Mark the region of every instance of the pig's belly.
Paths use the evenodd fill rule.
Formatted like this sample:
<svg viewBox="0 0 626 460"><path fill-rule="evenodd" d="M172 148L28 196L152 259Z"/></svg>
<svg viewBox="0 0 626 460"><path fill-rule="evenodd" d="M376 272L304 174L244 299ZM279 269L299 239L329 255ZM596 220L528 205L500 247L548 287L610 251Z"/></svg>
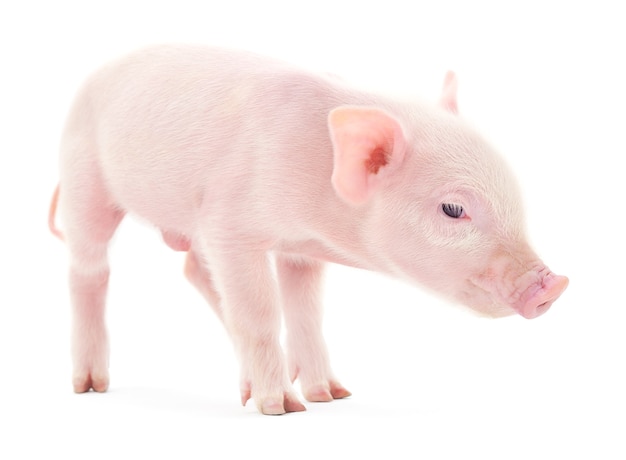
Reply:
<svg viewBox="0 0 626 460"><path fill-rule="evenodd" d="M193 198L178 195L173 191L169 193L156 185L147 183L124 183L124 181L115 181L110 190L114 205L128 213L141 219L171 235L172 242L179 235L184 236L191 235L197 215L197 210L194 210Z"/></svg>

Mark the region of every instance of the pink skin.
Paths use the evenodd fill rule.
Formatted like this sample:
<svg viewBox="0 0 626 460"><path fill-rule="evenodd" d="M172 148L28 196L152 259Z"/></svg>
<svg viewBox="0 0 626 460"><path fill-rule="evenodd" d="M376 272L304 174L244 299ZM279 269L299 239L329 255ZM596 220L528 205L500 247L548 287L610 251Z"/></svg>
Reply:
<svg viewBox="0 0 626 460"><path fill-rule="evenodd" d="M74 390L106 391L108 384L108 342L104 319L108 274L107 245L126 212L138 215L157 226L171 249L188 252L184 273L212 307L231 336L241 364L241 398L244 405L251 397L263 414L279 414L304 410L291 384L297 377L307 401L329 401L351 395L334 376L321 330L322 314L320 291L324 262L330 261L395 275L439 292L483 314L497 317L516 312L529 319L544 313L567 286L567 278L552 274L525 243L519 194L512 176L495 151L458 116L455 75L448 73L439 106L409 104L358 91L331 77L314 75L288 65L249 54L201 47L154 47L124 58L96 72L79 93L68 119L61 147L60 192L55 192L50 211L50 229L66 241L70 256L70 283L73 317ZM287 357L278 342L282 318L287 330ZM64 234L56 229L54 219L58 198L62 214ZM457 216L447 216L442 203L463 206Z"/></svg>

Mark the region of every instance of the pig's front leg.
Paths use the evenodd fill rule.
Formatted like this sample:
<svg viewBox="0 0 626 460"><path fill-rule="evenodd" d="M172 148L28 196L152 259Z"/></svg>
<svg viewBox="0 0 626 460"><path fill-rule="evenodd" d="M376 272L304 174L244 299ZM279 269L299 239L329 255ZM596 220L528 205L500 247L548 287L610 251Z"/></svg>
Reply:
<svg viewBox="0 0 626 460"><path fill-rule="evenodd" d="M249 252L231 248L223 248L218 251L208 251L211 272L214 276L215 288L219 294L223 321L232 339L241 364L241 395L243 405L252 397L261 413L273 415L305 410L304 406L299 402L288 377L287 368L279 339L281 323L280 309L277 301L276 286L266 252Z"/></svg>
<svg viewBox="0 0 626 460"><path fill-rule="evenodd" d="M185 275L190 282L195 286L215 312L220 320L224 321L221 306L221 300L219 295L216 291L213 283L211 274L206 267L206 262L202 260L202 257L197 253L195 249L191 249L187 253L184 270Z"/></svg>
<svg viewBox="0 0 626 460"><path fill-rule="evenodd" d="M330 366L327 349L322 333L322 312L320 294L323 266L321 262L309 259L277 256L277 268L287 333L287 345L289 370L292 381L299 378L304 397L309 401L323 402L350 396L350 392L343 387L334 377Z"/></svg>

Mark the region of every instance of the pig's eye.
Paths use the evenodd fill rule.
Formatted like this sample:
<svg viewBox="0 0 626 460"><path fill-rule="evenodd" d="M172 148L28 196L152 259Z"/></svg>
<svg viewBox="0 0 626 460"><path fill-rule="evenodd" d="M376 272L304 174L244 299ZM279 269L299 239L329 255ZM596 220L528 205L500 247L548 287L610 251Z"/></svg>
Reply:
<svg viewBox="0 0 626 460"><path fill-rule="evenodd" d="M442 211L448 216L455 219L464 217L465 213L462 206L458 204L448 203L443 203L441 206Z"/></svg>

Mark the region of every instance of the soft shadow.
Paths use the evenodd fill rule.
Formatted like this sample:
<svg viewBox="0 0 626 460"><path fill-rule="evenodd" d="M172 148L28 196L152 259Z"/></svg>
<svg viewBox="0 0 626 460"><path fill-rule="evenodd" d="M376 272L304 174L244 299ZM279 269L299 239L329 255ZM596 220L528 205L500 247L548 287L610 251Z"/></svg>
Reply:
<svg viewBox="0 0 626 460"><path fill-rule="evenodd" d="M132 406L151 411L176 413L187 416L193 416L205 418L241 417L246 413L238 403L237 399L213 399L206 395L195 393L173 388L137 387L110 388L107 394L113 402L127 406Z"/></svg>

